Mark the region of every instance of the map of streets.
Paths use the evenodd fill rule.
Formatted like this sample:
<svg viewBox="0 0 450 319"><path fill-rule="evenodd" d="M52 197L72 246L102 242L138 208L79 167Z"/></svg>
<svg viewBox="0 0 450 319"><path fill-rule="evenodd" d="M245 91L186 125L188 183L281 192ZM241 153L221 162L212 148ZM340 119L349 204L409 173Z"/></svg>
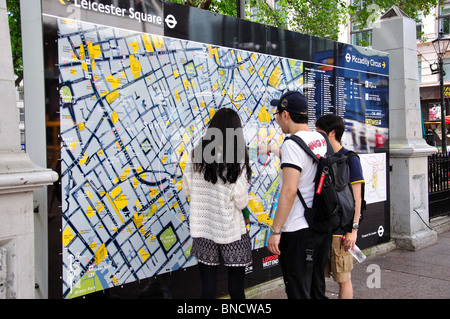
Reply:
<svg viewBox="0 0 450 319"><path fill-rule="evenodd" d="M194 265L196 261L190 254L192 242L189 233L189 199L182 195L182 177L188 155L204 133L211 118L219 108L228 107L237 111L244 126L244 132L251 154L259 143L282 144L283 137L275 123L269 101L280 96L282 90L299 88L303 83L303 62L299 61L222 47L141 33L58 18L58 58L60 88L62 212L63 262L63 298L72 298ZM279 158L251 155L252 181L249 191L251 216L249 228L253 249L264 248L277 205Z"/></svg>

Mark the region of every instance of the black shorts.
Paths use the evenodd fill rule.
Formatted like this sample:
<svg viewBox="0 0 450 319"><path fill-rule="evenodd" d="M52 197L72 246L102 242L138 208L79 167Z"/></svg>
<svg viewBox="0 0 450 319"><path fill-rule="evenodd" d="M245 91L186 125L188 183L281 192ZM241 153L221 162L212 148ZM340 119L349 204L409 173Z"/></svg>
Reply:
<svg viewBox="0 0 450 319"><path fill-rule="evenodd" d="M216 266L222 263L226 266L231 267L244 267L252 264L251 241L247 232L246 234L242 235L241 239L228 244L218 244L211 240L200 238L193 238L193 245L190 253L197 259L197 261L205 265Z"/></svg>

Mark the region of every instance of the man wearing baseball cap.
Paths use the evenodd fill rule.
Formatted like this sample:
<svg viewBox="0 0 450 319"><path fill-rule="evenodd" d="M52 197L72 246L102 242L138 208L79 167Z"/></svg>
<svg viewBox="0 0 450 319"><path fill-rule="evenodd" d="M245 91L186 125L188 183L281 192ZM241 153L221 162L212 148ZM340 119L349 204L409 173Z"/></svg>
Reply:
<svg viewBox="0 0 450 319"><path fill-rule="evenodd" d="M307 271L306 250L306 243L309 230L304 214L305 210L297 194L297 188L302 195L308 207L312 207L314 192L314 180L316 173L317 165L309 155L295 142L289 139L284 142L280 151L274 153L281 157L280 181L281 187L276 216L275 216L268 241L268 249L273 253L278 255L286 288L287 297L291 299L308 298L325 298L325 285L324 270L328 255L329 245L325 235L315 236L312 274ZM327 146L324 137L319 133L308 128L308 106L307 99L299 91L288 91L283 94L279 100L272 100L271 105L276 106L275 119L285 134L296 135L302 138L305 142L318 157L326 155ZM267 151L274 151L270 147Z"/></svg>

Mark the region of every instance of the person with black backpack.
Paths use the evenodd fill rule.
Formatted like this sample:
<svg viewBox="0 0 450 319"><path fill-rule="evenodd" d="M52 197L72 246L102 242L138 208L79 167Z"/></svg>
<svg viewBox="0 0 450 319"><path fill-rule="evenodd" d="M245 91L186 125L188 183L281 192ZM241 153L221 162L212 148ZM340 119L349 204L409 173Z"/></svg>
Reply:
<svg viewBox="0 0 450 319"><path fill-rule="evenodd" d="M310 231L308 223L305 217L305 209L303 203L297 195L298 190L302 193L304 201L311 208L315 189L315 179L318 165L294 140L286 139L278 153L281 157L280 182L281 188L278 201L277 213L274 218L268 242L268 249L274 254L279 255L279 260L286 288L286 292L289 299L317 298L327 298L325 294L325 279L324 272L325 264L328 258L329 242L327 233L318 233L314 238L311 249L311 257L307 252L307 244L310 237ZM284 133L301 137L317 157L326 156L327 148L325 137L318 133L308 128L308 108L307 99L300 93L296 91L288 91L282 95L280 99L271 101L271 105L277 107L276 120ZM263 146L258 149L263 153L271 149ZM307 262L308 257L312 262Z"/></svg>
<svg viewBox="0 0 450 319"><path fill-rule="evenodd" d="M316 122L316 130L323 132L327 135L330 144L335 152L347 156L349 171L349 179L352 189L355 202L355 207L353 216L344 222L344 225L334 230L333 234L332 247L330 251L329 262L325 271L326 277L331 271L335 282L339 283L339 299L349 299L353 298L353 291L350 272L353 268L353 258L349 251L354 248L357 237L357 233L362 211L365 207L363 195L364 191L364 180L360 160L356 153L348 150L341 145L342 136L345 130L345 121L340 117L332 114L328 114L319 118Z"/></svg>

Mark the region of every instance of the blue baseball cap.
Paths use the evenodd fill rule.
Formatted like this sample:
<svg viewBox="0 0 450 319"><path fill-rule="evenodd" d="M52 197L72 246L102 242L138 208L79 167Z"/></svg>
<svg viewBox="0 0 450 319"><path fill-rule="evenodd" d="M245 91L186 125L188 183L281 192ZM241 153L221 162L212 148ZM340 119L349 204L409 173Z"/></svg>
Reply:
<svg viewBox="0 0 450 319"><path fill-rule="evenodd" d="M291 113L304 115L308 115L308 105L306 97L298 91L288 91L283 94L279 100L275 99L269 103L273 106L280 107L286 110Z"/></svg>

